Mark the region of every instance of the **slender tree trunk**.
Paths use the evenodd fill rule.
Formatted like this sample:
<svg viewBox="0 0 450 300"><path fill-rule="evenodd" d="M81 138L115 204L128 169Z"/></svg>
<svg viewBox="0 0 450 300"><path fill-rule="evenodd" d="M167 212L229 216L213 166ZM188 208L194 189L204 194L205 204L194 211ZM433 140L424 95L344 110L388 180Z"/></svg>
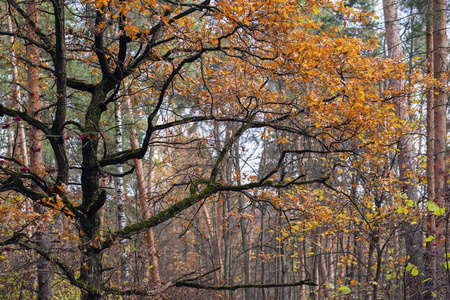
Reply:
<svg viewBox="0 0 450 300"><path fill-rule="evenodd" d="M17 62L17 54L13 46L10 50L11 52L12 80L13 79L12 87L13 107L16 109L20 110L22 103L20 89L19 84L19 76ZM26 146L26 140L25 129L23 120L17 121L18 126L16 140L13 151L15 154L19 154L19 161L22 161L23 165L27 167L29 165L28 156L28 152ZM11 19L11 15L7 15L8 30L13 33L13 27ZM11 36L9 38L11 46L14 45L16 41L15 37Z"/></svg>
<svg viewBox="0 0 450 300"><path fill-rule="evenodd" d="M117 210L118 226L119 230L125 228L126 224L126 220L124 210L123 180L123 177L119 176L116 179L116 188L117 206ZM122 152L122 123L121 108L116 100L115 105L115 111L116 145L116 152L118 153ZM122 276L124 281L129 281L129 267L127 254L126 247L126 240L121 240L122 250L121 258L122 268ZM117 164L116 169L118 174L123 174L123 169L122 164Z"/></svg>
<svg viewBox="0 0 450 300"><path fill-rule="evenodd" d="M39 71L40 59L39 48L31 43L26 46L28 64L27 65L27 74L29 106L31 116L39 120L41 119L41 112L42 105L40 97L40 75ZM30 157L30 170L36 174L42 174L44 170L43 165L42 146L42 132L35 127L30 126L30 146L31 150ZM50 300L52 296L50 263L42 258L40 258L37 268L38 292L37 296L39 300ZM44 251L48 252L50 248L48 224L42 224L37 228L36 235L36 239L37 243ZM27 12L31 19L37 26L38 22L38 2L35 0L27 0L26 3ZM30 24L27 28L27 36L34 40L38 40L33 28ZM34 211L39 214L45 214L45 208L38 204L34 204ZM36 185L32 183L32 188L38 191L39 189Z"/></svg>
<svg viewBox="0 0 450 300"><path fill-rule="evenodd" d="M224 275L225 284L232 285L233 283L232 269L233 261L232 250L231 223L231 219L230 214L232 210L231 205L231 197L228 193L224 195L225 202L223 208L223 216L224 224L223 231L224 247L225 259L224 263L225 269L225 277ZM227 182L231 182L228 179L231 179L231 169L230 164L228 161L227 166ZM234 294L232 290L226 292L228 297L232 299Z"/></svg>
<svg viewBox="0 0 450 300"><path fill-rule="evenodd" d="M153 192L153 184L154 180L153 165L150 166L149 178L148 182L150 186L146 186L142 161L139 159L134 159L134 162L136 170L136 176L138 184L138 189L141 208L144 210L144 219L147 219L151 217L150 209L146 199L151 199ZM149 266L145 271L147 278L151 278L155 285L159 285L161 282L159 262L156 251L153 229L145 230L145 238L148 250ZM137 133L134 127L132 126L130 134L130 142L132 150L138 149ZM125 97L126 106L126 110L132 124L134 124L134 116L132 111L129 97ZM152 164L153 156L153 146L150 150L150 156L149 160Z"/></svg>
<svg viewBox="0 0 450 300"><path fill-rule="evenodd" d="M276 259L278 263L277 270L278 273L277 282L283 284L287 283L286 274L287 276L287 269L285 253L285 248L284 239L281 233L282 232L283 224L282 214L280 210L277 214L277 235L278 235L276 243L277 245L277 250L278 254ZM281 287L277 289L278 297L277 299L282 300L287 300L286 291L286 287Z"/></svg>
<svg viewBox="0 0 450 300"><path fill-rule="evenodd" d="M433 166L434 162L434 135L435 131L434 118L434 89L430 87L427 93L427 115L426 119L427 125L427 178L427 200L432 202L435 198L435 185L434 170ZM424 295L424 299L433 299L432 291L435 289L436 269L435 270L436 260L435 254L436 244L436 239L434 239L426 244L425 263L425 277L432 279L427 281L426 287L426 291ZM432 16L433 6L433 0L427 0L426 27L426 39L427 71L428 75L433 75L433 20ZM435 236L435 216L432 212L428 212L427 221L427 235Z"/></svg>
<svg viewBox="0 0 450 300"><path fill-rule="evenodd" d="M211 223L211 218L207 208L205 204L201 208L205 216L206 223L208 232L208 238L210 242L210 246L212 249L214 268L220 268L221 264L220 261L218 245L217 240L212 222ZM219 270L218 270L214 272L214 280L216 285L220 285L220 274ZM220 293L218 292L213 292L212 296L212 300L221 299Z"/></svg>
<svg viewBox="0 0 450 300"><path fill-rule="evenodd" d="M335 284L335 262L333 256L332 250L334 246L333 245L332 236L326 236L326 249L330 249L330 252L328 256L329 257L328 266L328 282L334 284ZM361 263L358 263L359 268L361 268Z"/></svg>
<svg viewBox="0 0 450 300"><path fill-rule="evenodd" d="M415 203L418 203L418 196L414 182L414 178L410 178L414 170L413 150L412 139L408 132L404 132L406 133L400 137L398 146L399 150L398 161L400 177L402 188L406 193L407 197ZM402 59L402 52L401 43L397 13L397 3L393 0L383 0L386 34L386 40L389 58L396 60ZM405 230L405 242L406 252L409 257L409 261L420 270L423 270L421 224L417 222L414 226L409 222L405 222L403 226ZM420 287L423 280L423 276L412 276L409 272L406 276L406 284L408 288L410 299L421 299L421 291ZM399 119L406 124L410 119L408 100L406 97L398 97L396 108L396 113ZM394 95L403 89L405 84L403 80L395 80L391 84Z"/></svg>
<svg viewBox="0 0 450 300"><path fill-rule="evenodd" d="M222 252L223 247L224 221L222 212L224 207L224 198L223 194L217 194L217 200L213 204L213 222L218 252L218 259L220 263L220 267L219 278L223 281L225 278L225 258ZM218 154L221 150L220 131L219 124L216 122L214 122L214 135L217 152ZM225 176L225 168L223 168L223 172L220 173L221 179L219 180L224 180ZM229 135L226 135L226 141L229 137Z"/></svg>
<svg viewBox="0 0 450 300"><path fill-rule="evenodd" d="M11 147L11 153L14 154L14 158L21 162L25 167L29 167L29 163L28 152L26 144L26 136L24 122L21 120L17 120L17 131L14 137L14 143L10 143ZM17 55L15 47L11 47L11 56L12 76L13 82L11 86L12 92L12 97L13 101L12 105L15 109L20 110L23 106L20 89L19 83L18 62ZM7 15L8 30L13 33L13 27L10 14ZM32 207L30 199L25 199L25 203L26 211L30 213L30 208ZM9 39L12 46L14 45L16 41L15 37L11 36L10 35Z"/></svg>
<svg viewBox="0 0 450 300"><path fill-rule="evenodd" d="M230 223L231 219L229 214L231 210L231 201L229 193L219 194L219 197L217 211L217 230L222 241L221 248L223 248L223 272L222 279L225 284L231 285L231 265L232 263L230 246L231 240ZM229 153L227 153L224 159L224 164L222 168L221 180L228 183L232 183L231 176L231 162ZM227 124L224 144L225 145L231 137L232 128L231 124ZM225 291L224 294L228 297L232 297L233 293L232 291ZM219 152L221 149L221 143L217 141ZM219 130L217 126L217 135Z"/></svg>
<svg viewBox="0 0 450 300"><path fill-rule="evenodd" d="M240 222L241 238L242 239L241 248L243 255L243 259L244 261L243 266L243 270L244 284L250 284L250 257L248 243L248 235L246 225L246 221L245 217L241 216L239 222ZM236 173L238 177L237 182L238 185L241 185L241 181L240 178L241 174L240 161L240 149L239 140L237 140L234 148L234 152L235 165ZM242 195L238 195L238 203L241 214L243 214L245 209L244 202ZM244 289L244 299L249 300L253 299L252 289Z"/></svg>
<svg viewBox="0 0 450 300"><path fill-rule="evenodd" d="M435 172L435 197L433 201L440 207L445 207L448 214L448 209L445 197L446 191L447 168L446 163L447 139L446 117L447 99L446 83L447 69L447 32L446 28L447 10L447 2L444 0L436 0L433 4L434 27L433 36L434 55L433 59L434 77L438 85L434 91L435 96L434 105L434 123L435 127L434 144L435 151L433 168ZM446 273L441 263L444 255L445 235L445 214L436 218L435 228L436 230L435 236L436 240L436 270L440 277L437 285L445 284L444 277Z"/></svg>
<svg viewBox="0 0 450 300"><path fill-rule="evenodd" d="M323 299L331 299L331 295L329 287L328 269L326 263L325 253L322 252L319 257L319 275L320 281L319 281L322 286L322 293Z"/></svg>
<svg viewBox="0 0 450 300"><path fill-rule="evenodd" d="M216 200L217 198L217 200L213 202L213 219L212 217L213 224L213 228L215 239L217 251L218 252L214 255L218 255L217 256L218 267L220 267L218 274L219 283L222 278L223 278L224 270L224 265L223 256L221 252L222 248L222 245L221 224L223 224L220 212L221 212L221 208L223 208L223 199L222 195L218 194Z"/></svg>
<svg viewBox="0 0 450 300"><path fill-rule="evenodd" d="M311 279L314 282L318 282L319 275L318 272L318 254L317 256L318 250L317 246L318 242L318 235L317 228L315 228L311 230L310 239L310 252L313 253L310 257L310 261ZM318 299L318 291L319 287L311 286L310 285L309 296L312 299ZM344 276L341 277L345 279L345 270L344 272Z"/></svg>
<svg viewBox="0 0 450 300"><path fill-rule="evenodd" d="M258 251L262 252L264 251L265 241L265 227L264 229L265 222L264 218L265 214L265 208L261 206L261 210L260 229L261 230L260 237L260 250ZM265 278L266 268L265 260L262 256L261 259L261 284L265 284L266 282L266 276ZM264 300L266 299L266 293L265 289L261 289L262 297L261 299Z"/></svg>
<svg viewBox="0 0 450 300"><path fill-rule="evenodd" d="M219 252L213 226L212 224L210 215L206 206L207 205L203 205L201 209L205 217L208 233L208 238L212 246L212 252L213 256L214 268L220 268L220 262L218 252ZM215 284L220 285L220 272L216 271L218 272L214 272L214 276Z"/></svg>

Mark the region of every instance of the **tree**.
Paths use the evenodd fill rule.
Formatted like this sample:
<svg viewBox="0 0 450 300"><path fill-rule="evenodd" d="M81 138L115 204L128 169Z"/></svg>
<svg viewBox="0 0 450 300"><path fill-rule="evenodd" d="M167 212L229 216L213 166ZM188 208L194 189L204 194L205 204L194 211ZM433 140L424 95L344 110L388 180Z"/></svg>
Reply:
<svg viewBox="0 0 450 300"><path fill-rule="evenodd" d="M444 1L434 1L433 6L433 74L437 84L434 90L434 105L433 109L434 115L434 161L433 165L434 173L434 181L435 189L433 202L440 208L447 208L445 193L446 191L447 170L446 165L447 141L447 93L446 89L447 81L446 75L447 69L447 60L446 15L447 3ZM444 220L444 213L436 218L435 223L435 230L429 234L436 238L436 257L435 262L436 274L440 274L435 285L438 285L445 281L440 277L443 276L443 260L446 256L446 248L445 244L446 236L446 223Z"/></svg>
<svg viewBox="0 0 450 300"><path fill-rule="evenodd" d="M75 236L79 242L75 258L42 247L34 237L23 234L20 228L12 227L2 233L2 245L16 245L35 252L54 264L72 286L81 290L83 299L99 299L106 295L157 295L174 286L233 291L239 288L281 288L279 296L287 295L287 288L294 285L316 285L308 278L299 278L294 282L286 282L288 275L285 247L289 242L290 210L299 210L306 203L330 224L327 213L338 216L338 207L325 205L314 208L315 199L322 199L324 186L329 187L331 198L347 193L347 188L334 187L331 183L344 170L377 173L385 163L376 153L385 153L401 133L399 122L391 112L397 98L392 93L410 93L417 79L412 75L411 84L397 90L382 90L373 82L399 81L405 78L405 64L364 55L377 44L345 36L336 28L319 28L324 24L314 21L321 8L341 13L356 21L370 19L370 14L352 10L332 1L299 3L291 1L211 1L193 2L151 1L144 3L121 1L98 1L66 2L59 0L40 4L45 23L34 21L19 2L7 0L18 26L16 31L2 30L1 35L16 36L24 43L37 46L43 59L38 66L49 82L48 105L42 111L46 118L39 119L26 109L17 109L1 104L0 113L15 118L19 117L31 127L38 129L49 144L45 150L51 152L51 162L56 165L56 177L41 171L24 169L20 161L6 155L1 157L6 163L1 166L0 192L23 195L69 222L71 230L61 236ZM156 227L182 214L189 215L216 196L226 200L222 209L224 225L225 257L225 278L231 286L210 286L166 276L163 285L145 289L140 286L128 288L107 280L114 268L106 267L115 261L103 255L120 242ZM265 205L277 212L266 216L280 229L274 234L277 263L283 270L275 284L268 276L262 285L233 285L233 245L231 220L236 192L252 205ZM99 183L104 176L126 177L133 172L133 168L117 173L113 166L144 158L153 146L166 167L159 174L159 192L151 196L156 212L119 230L101 227L99 211L108 201L108 190ZM117 152L111 150L109 132L114 126L105 119L116 109L111 106L120 99L119 90L129 85L135 108L146 115L146 123L141 132L143 136L139 146ZM274 151L260 175L251 164L244 168L237 163L233 169L232 157L245 137L263 134ZM300 149L289 140L289 136L304 139ZM216 146L213 130L220 127L226 129L216 137L221 142ZM367 190L367 212L376 197ZM377 250L378 276L384 247ZM25 25L32 29L34 36L23 34ZM309 164L312 168L298 169L299 162ZM247 160L260 155L256 150ZM40 192L31 188L31 184L39 186ZM320 229L314 232L320 242ZM200 279L209 273L205 272L194 279ZM244 200L237 200L241 208ZM374 181L383 179L374 175ZM369 218L378 218L375 212Z"/></svg>
<svg viewBox="0 0 450 300"><path fill-rule="evenodd" d="M136 177L141 205L144 210L144 218L147 219L150 217L150 208L146 204L147 194L151 196L153 192L152 190L153 186L152 178L153 170L150 170L149 179L149 188L145 183L144 173L142 161L138 159L134 159ZM151 277L154 283L159 284L161 280L159 273L159 265L155 247L155 241L152 227L145 232L145 238L148 249L149 265L146 270L146 277L148 277L150 266L151 268ZM132 150L136 150L140 148L136 137L137 133L134 127L131 127L130 134L130 145ZM127 95L125 98L126 110L132 124L134 124L134 117L129 98ZM150 151L150 162L152 162L153 158L152 148ZM149 168L153 168L152 164Z"/></svg>
<svg viewBox="0 0 450 300"><path fill-rule="evenodd" d="M427 136L426 140L427 148L427 164L426 168L427 184L427 196L428 200L435 199L435 179L433 163L434 165L434 136L435 132L434 115L434 91L431 87L427 93L427 114L426 118ZM427 1L426 38L427 71L428 76L433 74L433 27L432 9L433 1ZM426 243L426 252L424 256L426 269L426 277L435 279L428 282L428 290L433 291L436 277L436 267L435 246L436 240L434 239ZM433 235L435 228L435 214L430 214L427 219L427 233ZM432 299L432 295L430 291L425 295L425 299Z"/></svg>
<svg viewBox="0 0 450 300"><path fill-rule="evenodd" d="M414 165L413 140L410 132L405 132L404 136L400 136L398 149L399 151L398 160L400 183L408 199L417 204L419 200L418 194L416 188L415 169ZM397 14L397 4L395 1L385 0L383 2L386 37L386 42L388 50L388 57L395 60L401 60L403 55L399 24ZM409 262L417 267L423 271L422 250L422 233L421 227L423 225L417 222L413 225L406 221L404 225L406 233L405 237L406 251L410 258ZM422 295L420 287L424 279L420 276L414 276L407 274L407 284L410 299L420 299ZM406 125L411 121L410 109L407 97L403 97L397 102L396 113L399 119ZM405 83L403 79L392 83L392 89L402 90Z"/></svg>
<svg viewBox="0 0 450 300"><path fill-rule="evenodd" d="M41 58L40 59L39 49L36 45L29 43L26 48L26 58L28 62L27 69L28 106L29 110L29 115L34 119L39 122L41 121L41 111L43 106L41 101L40 76L39 66ZM43 146L42 139L42 133L40 129L34 126L30 126L30 171L35 174L42 174L44 165L42 153ZM50 262L43 257L41 257L37 267L38 295L38 299L46 300L50 300L52 295L51 286L51 281ZM29 17L30 22L35 24L28 24L27 29L27 37L31 40L38 39L32 27L38 26L38 2L34 0L26 1L26 11ZM36 244L46 252L50 251L49 233L48 224L39 225L36 231ZM34 203L33 208L35 212L42 215L45 214L45 208L39 203ZM40 191L39 185L33 181L30 186L32 191L39 193Z"/></svg>

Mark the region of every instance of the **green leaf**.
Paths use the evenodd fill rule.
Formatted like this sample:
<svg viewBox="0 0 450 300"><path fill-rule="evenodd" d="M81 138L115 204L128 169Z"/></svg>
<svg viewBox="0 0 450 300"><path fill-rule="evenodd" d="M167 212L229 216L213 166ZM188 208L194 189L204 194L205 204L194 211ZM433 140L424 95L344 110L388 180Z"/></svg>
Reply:
<svg viewBox="0 0 450 300"><path fill-rule="evenodd" d="M351 289L348 287L346 285L342 291L343 294L346 295L350 293L351 293Z"/></svg>
<svg viewBox="0 0 450 300"><path fill-rule="evenodd" d="M445 262L441 264L443 265L445 269L449 269L450 265L449 266L449 262Z"/></svg>
<svg viewBox="0 0 450 300"><path fill-rule="evenodd" d="M405 215L409 214L408 213L408 209L403 207L401 207L397 209L397 213L401 214L402 213Z"/></svg>
<svg viewBox="0 0 450 300"><path fill-rule="evenodd" d="M431 242L434 238L435 237L431 235L429 236L425 239L425 242Z"/></svg>
<svg viewBox="0 0 450 300"><path fill-rule="evenodd" d="M440 209L438 205L432 201L427 201L426 204L427 207L429 211L430 211L434 212Z"/></svg>
<svg viewBox="0 0 450 300"><path fill-rule="evenodd" d="M419 273L417 268L415 266L411 271L412 276L417 276Z"/></svg>
<svg viewBox="0 0 450 300"><path fill-rule="evenodd" d="M331 289L335 289L335 288L334 284L330 283L329 282L329 286Z"/></svg>
<svg viewBox="0 0 450 300"><path fill-rule="evenodd" d="M409 263L408 263L406 267L406 271L408 272L412 270L415 266L413 264Z"/></svg>
<svg viewBox="0 0 450 300"><path fill-rule="evenodd" d="M445 213L445 209L444 207L442 208L437 209L439 210L434 211L434 214L439 217L440 216L444 214Z"/></svg>
<svg viewBox="0 0 450 300"><path fill-rule="evenodd" d="M443 257L446 258L450 258L450 253L447 253L443 254Z"/></svg>

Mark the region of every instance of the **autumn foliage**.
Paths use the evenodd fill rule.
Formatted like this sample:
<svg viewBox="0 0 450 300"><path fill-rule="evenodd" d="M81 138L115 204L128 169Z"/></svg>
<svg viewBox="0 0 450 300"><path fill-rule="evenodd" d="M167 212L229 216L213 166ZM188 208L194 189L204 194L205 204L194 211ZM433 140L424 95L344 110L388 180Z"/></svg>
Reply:
<svg viewBox="0 0 450 300"><path fill-rule="evenodd" d="M32 21L22 2L2 0L0 34L13 40L2 39L2 99L1 105L3 146L0 168L1 272L0 290L14 297L21 292L10 288L17 282L27 297L32 297L34 271L29 269L39 257L51 262L54 297L98 299L114 296L148 295L168 299L209 298L294 299L343 297L351 292L362 297L379 293L402 295L402 275L418 271L401 248L402 222L419 222L427 208L411 202L405 195L395 165L398 138L414 129L417 124L399 119L395 111L400 97L411 97L411 101L419 101L418 95L433 83L418 70L408 70L406 63L377 56L379 40L347 36L345 26L360 26L374 19L373 13L346 7L344 1L177 1L55 0L38 3L39 24ZM39 47L41 119L29 111L26 74L30 58L24 49L29 43ZM43 148L25 148L20 144L19 123L43 133ZM116 132L115 109L122 111L123 151L117 153L113 138ZM30 169L21 152L43 153L44 165L37 172ZM125 179L125 204L117 208L114 181L118 177ZM343 26L331 26L319 20L322 14L343 15ZM49 232L50 251L38 246L35 233L44 229ZM134 175L139 160L143 162L147 191ZM143 242L143 233L152 228L156 238L153 245ZM159 267L149 262L148 246L158 252ZM117 210L125 211L126 227L118 229ZM25 95L16 101L9 96L17 85ZM124 277L122 254L131 268L130 277ZM43 213L31 212L34 203L47 208ZM13 65L18 68L18 78L10 81ZM7 17L13 18L12 27L3 26ZM410 182L416 182L416 170L411 170ZM123 173L117 174L117 164L123 164ZM405 80L401 88L391 83Z"/></svg>

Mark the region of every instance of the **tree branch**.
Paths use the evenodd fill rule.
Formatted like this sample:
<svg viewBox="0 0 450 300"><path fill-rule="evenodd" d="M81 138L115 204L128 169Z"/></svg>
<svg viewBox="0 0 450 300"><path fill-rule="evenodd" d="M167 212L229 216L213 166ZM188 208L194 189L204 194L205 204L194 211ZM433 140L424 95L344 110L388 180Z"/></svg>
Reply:
<svg viewBox="0 0 450 300"><path fill-rule="evenodd" d="M179 281L175 283L175 287L187 287L199 289L216 290L235 290L243 288L270 288L289 287L303 285L313 286L317 286L317 284L308 279L303 280L293 283L288 283L282 284L284 283L262 284L241 284L230 286L212 286L203 284L184 281Z"/></svg>
<svg viewBox="0 0 450 300"><path fill-rule="evenodd" d="M49 254L49 253L45 251L37 245L31 242L27 241L19 241L16 243L27 249L36 251L38 253L47 260L55 264L62 270L64 274L71 283L72 285L76 286L81 289L86 291L93 295L99 295L101 294L99 290L95 288L76 279L75 273L72 268L63 262L58 258Z"/></svg>
<svg viewBox="0 0 450 300"><path fill-rule="evenodd" d="M92 247L88 250L98 253L112 246L116 240L130 237L150 228L154 227L174 217L183 211L204 199L218 192L229 191L242 191L260 187L284 188L291 185L296 186L304 185L314 183L325 183L330 177L324 177L311 180L299 181L293 181L286 183L275 183L271 181L256 182L240 185L223 185L212 182L208 179L200 178L194 181L191 185L190 190L191 194L185 198L179 201L166 209L143 221L127 226L121 230L111 233L107 239L102 242L100 246ZM197 187L201 184L206 185L203 189L197 192Z"/></svg>
<svg viewBox="0 0 450 300"><path fill-rule="evenodd" d="M95 87L96 86L92 84L88 84L80 80L72 78L67 78L67 86L74 89L91 93L94 91Z"/></svg>
<svg viewBox="0 0 450 300"><path fill-rule="evenodd" d="M47 126L43 123L36 119L31 117L30 115L25 112L5 107L5 106L0 104L0 117L4 115L5 114L9 116L14 117L18 116L22 119L27 123L37 128L42 131L45 135L51 135L52 133L49 127Z"/></svg>

